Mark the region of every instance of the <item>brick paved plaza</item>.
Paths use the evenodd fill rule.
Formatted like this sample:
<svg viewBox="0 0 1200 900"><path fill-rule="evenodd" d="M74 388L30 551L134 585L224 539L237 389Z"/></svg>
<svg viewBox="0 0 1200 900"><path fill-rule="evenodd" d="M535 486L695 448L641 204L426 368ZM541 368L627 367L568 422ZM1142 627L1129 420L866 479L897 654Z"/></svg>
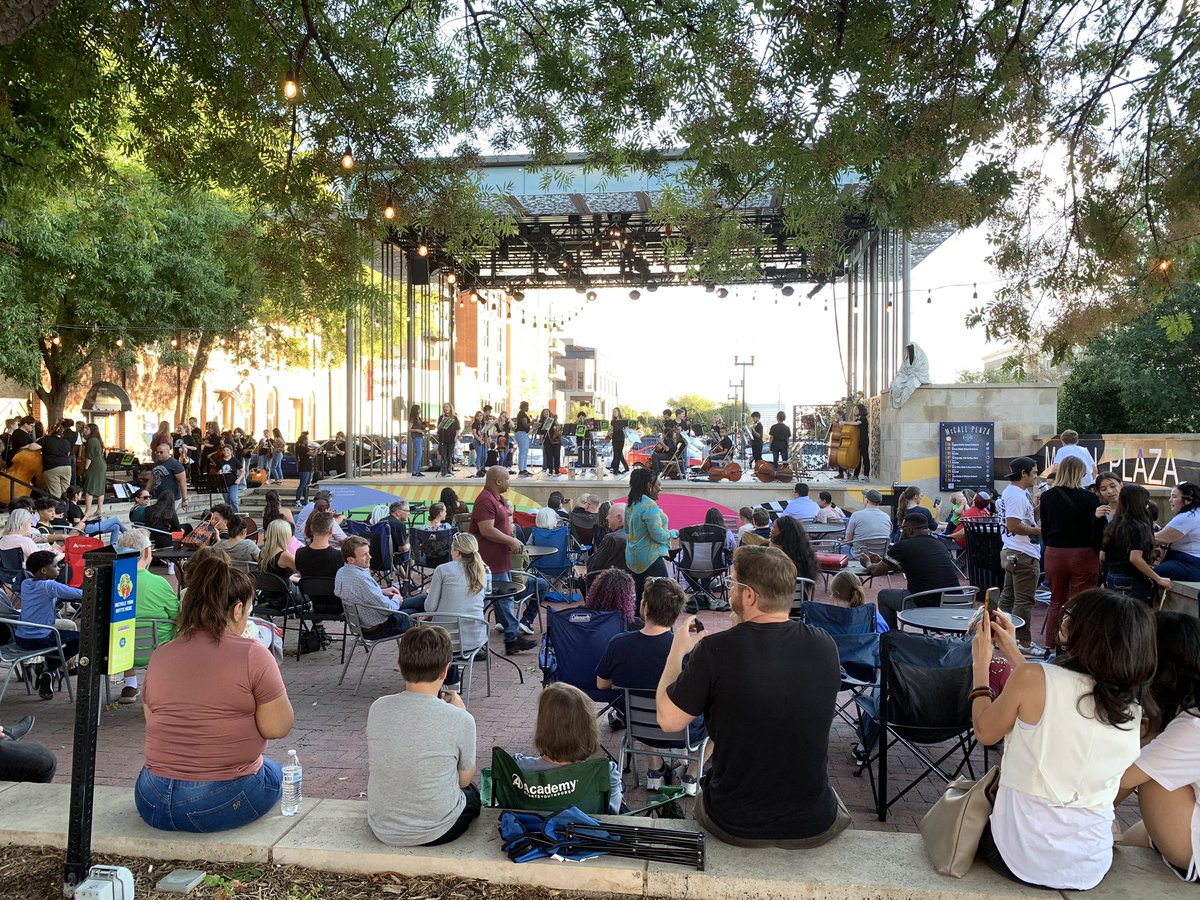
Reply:
<svg viewBox="0 0 1200 900"><path fill-rule="evenodd" d="M367 786L366 716L374 698L401 689L394 648L385 644L376 651L357 698L352 690L364 657L361 651L353 658L345 686L337 686L340 669L338 646L297 659L292 654L295 633L289 630L288 654L281 666L297 719L290 738L272 742L267 753L281 761L290 747L297 750L305 772L305 794L312 797L346 799L364 797ZM533 651L518 656L526 682L521 686L511 665L493 659L493 695L487 698L482 663L478 663L470 708L478 727L478 754L481 766L486 765L493 745L532 753L531 739L541 678ZM836 719L829 751L829 775L852 815L855 828L914 832L923 814L942 792L937 781L925 781L893 807L885 824L876 821L867 777L856 777L850 749L855 740L850 727ZM100 725L97 784L132 786L141 765L144 730L141 705L106 707ZM69 781L74 708L62 691L51 701L41 702L35 694L28 697L20 684L12 684L4 699L0 721L12 722L31 712L39 718L31 738L52 748L60 759L55 781ZM915 760L900 747L888 759L896 783L919 770ZM708 612L701 614L708 630L728 627L728 614ZM621 738L602 722L600 729L604 745L615 755ZM627 801L636 809L645 789L632 790L632 775L626 775ZM503 653L502 635L492 632L492 647ZM982 765L982 749L975 753L977 763ZM113 697L120 693L120 684L114 684ZM788 772L779 772L776 777L786 780ZM690 815L690 799L684 804Z"/></svg>

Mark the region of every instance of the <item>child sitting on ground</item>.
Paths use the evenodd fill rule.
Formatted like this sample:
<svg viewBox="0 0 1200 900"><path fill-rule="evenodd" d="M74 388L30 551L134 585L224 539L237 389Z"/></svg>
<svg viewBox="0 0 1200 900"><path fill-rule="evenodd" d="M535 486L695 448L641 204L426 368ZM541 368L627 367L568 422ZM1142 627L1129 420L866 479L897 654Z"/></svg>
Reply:
<svg viewBox="0 0 1200 900"><path fill-rule="evenodd" d="M592 701L578 688L559 681L547 686L540 694L533 742L539 756L514 754L513 759L523 771L544 771L585 761L599 750L599 735ZM609 812L615 815L620 813L623 790L620 767L610 760L610 779Z"/></svg>
<svg viewBox="0 0 1200 900"><path fill-rule="evenodd" d="M832 580L829 591L831 597L827 602L833 605L849 608L855 608L863 605L865 601L865 591L860 579L855 573L847 571L841 571ZM883 633L888 631L889 627L877 610L876 612L876 633Z"/></svg>

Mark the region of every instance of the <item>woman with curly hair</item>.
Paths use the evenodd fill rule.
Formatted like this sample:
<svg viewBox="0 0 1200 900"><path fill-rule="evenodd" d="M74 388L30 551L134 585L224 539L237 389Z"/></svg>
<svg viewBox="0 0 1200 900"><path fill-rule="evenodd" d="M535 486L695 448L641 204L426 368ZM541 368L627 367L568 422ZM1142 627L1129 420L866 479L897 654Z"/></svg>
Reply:
<svg viewBox="0 0 1200 900"><path fill-rule="evenodd" d="M602 571L596 575L588 589L585 604L588 609L599 611L615 611L620 613L627 630L636 630L642 626L637 616L634 581L627 572L615 568Z"/></svg>

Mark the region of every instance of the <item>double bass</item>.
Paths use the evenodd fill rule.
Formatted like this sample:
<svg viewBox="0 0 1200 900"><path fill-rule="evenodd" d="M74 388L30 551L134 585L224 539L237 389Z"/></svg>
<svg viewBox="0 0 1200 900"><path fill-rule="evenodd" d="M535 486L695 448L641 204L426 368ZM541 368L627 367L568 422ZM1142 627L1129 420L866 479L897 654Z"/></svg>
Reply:
<svg viewBox="0 0 1200 900"><path fill-rule="evenodd" d="M854 469L861 464L861 432L862 424L857 422L846 422L838 420L834 422L830 429L828 447L828 463L831 468Z"/></svg>
<svg viewBox="0 0 1200 900"><path fill-rule="evenodd" d="M740 464L732 460L725 464L718 463L714 464L710 459L706 459L699 468L702 473L706 474L710 481L715 482L725 479L734 482L741 481L743 470Z"/></svg>
<svg viewBox="0 0 1200 900"><path fill-rule="evenodd" d="M762 483L790 483L794 478L794 472L788 465L784 464L777 466L765 460L759 460L754 466L754 475Z"/></svg>

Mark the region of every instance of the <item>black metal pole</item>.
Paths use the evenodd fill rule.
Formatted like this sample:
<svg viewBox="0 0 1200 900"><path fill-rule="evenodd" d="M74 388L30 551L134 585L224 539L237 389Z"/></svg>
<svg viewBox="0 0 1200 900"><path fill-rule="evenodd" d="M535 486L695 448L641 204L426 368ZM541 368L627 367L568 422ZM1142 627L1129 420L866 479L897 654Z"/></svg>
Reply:
<svg viewBox="0 0 1200 900"><path fill-rule="evenodd" d="M73 748L69 824L66 861L64 868L64 896L73 896L75 887L85 879L91 864L91 830L93 811L93 794L102 684L107 671L109 630L111 618L110 603L114 553L85 553L85 562Z"/></svg>

